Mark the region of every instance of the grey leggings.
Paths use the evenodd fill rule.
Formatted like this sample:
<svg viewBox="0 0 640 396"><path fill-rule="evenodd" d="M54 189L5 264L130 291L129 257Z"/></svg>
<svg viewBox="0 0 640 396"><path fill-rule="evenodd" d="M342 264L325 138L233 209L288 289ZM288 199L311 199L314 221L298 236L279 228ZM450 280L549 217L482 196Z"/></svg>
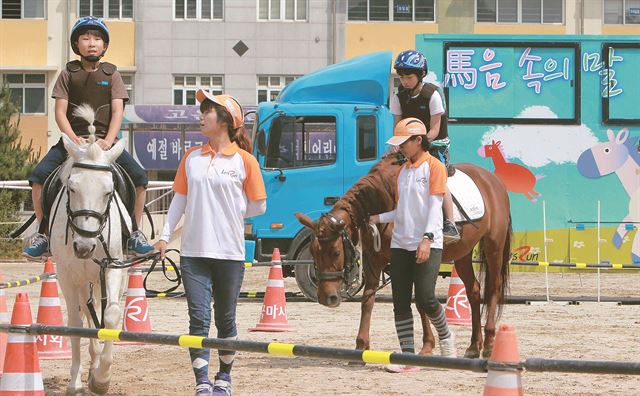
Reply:
<svg viewBox="0 0 640 396"><path fill-rule="evenodd" d="M404 314L411 313L411 304L414 284L416 293L416 305L419 309L423 309L428 316L433 316L439 313L440 304L435 295L435 287L441 261L442 253L441 249L432 248L427 262L416 264L416 251L408 251L403 249L393 248L391 251L391 280L394 311L394 315L397 317Z"/></svg>

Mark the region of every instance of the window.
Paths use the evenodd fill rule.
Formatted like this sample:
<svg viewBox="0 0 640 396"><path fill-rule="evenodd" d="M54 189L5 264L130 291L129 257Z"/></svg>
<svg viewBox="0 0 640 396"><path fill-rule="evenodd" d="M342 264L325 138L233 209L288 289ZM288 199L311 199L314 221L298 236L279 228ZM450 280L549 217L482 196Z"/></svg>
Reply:
<svg viewBox="0 0 640 396"><path fill-rule="evenodd" d="M476 0L476 22L505 23L563 23L563 0Z"/></svg>
<svg viewBox="0 0 640 396"><path fill-rule="evenodd" d="M481 43L475 42L451 41L444 44L445 54L445 68L444 81L446 105L450 122L461 123L481 123L492 122L504 124L540 124L543 118L545 124L579 125L581 117L580 99L581 95L581 66L580 45L574 42L558 43L545 43L537 41L523 42L486 41Z"/></svg>
<svg viewBox="0 0 640 396"><path fill-rule="evenodd" d="M604 24L640 24L640 0L604 0Z"/></svg>
<svg viewBox="0 0 640 396"><path fill-rule="evenodd" d="M271 125L265 163L266 168L292 168L319 165L326 165L336 162L336 118L331 116L284 116L276 118Z"/></svg>
<svg viewBox="0 0 640 396"><path fill-rule="evenodd" d="M173 105L196 105L196 91L201 88L206 89L213 93L215 95L220 95L223 91L223 75L174 75L173 98Z"/></svg>
<svg viewBox="0 0 640 396"><path fill-rule="evenodd" d="M353 21L435 21L435 0L348 0L348 20Z"/></svg>
<svg viewBox="0 0 640 396"><path fill-rule="evenodd" d="M258 20L274 20L297 21L302 21L307 20L307 0L258 0Z"/></svg>
<svg viewBox="0 0 640 396"><path fill-rule="evenodd" d="M133 0L79 0L78 5L78 13L79 17L88 16L93 16L101 18L114 19L133 18Z"/></svg>
<svg viewBox="0 0 640 396"><path fill-rule="evenodd" d="M257 78L257 103L268 101L274 101L285 86L300 76L271 76L259 75Z"/></svg>
<svg viewBox="0 0 640 396"><path fill-rule="evenodd" d="M28 19L45 18L45 0L0 0L0 18L5 19Z"/></svg>
<svg viewBox="0 0 640 396"><path fill-rule="evenodd" d="M175 10L175 19L191 19L214 20L223 20L223 15L224 5L223 0L174 0Z"/></svg>
<svg viewBox="0 0 640 396"><path fill-rule="evenodd" d="M376 117L373 115L357 116L357 132L358 136L357 157L358 161L377 159L377 138Z"/></svg>
<svg viewBox="0 0 640 396"><path fill-rule="evenodd" d="M4 79L11 91L11 98L18 107L21 114L46 114L46 103L47 93L46 78L45 74L5 74Z"/></svg>
<svg viewBox="0 0 640 396"><path fill-rule="evenodd" d="M129 97L129 104L133 104L134 102L133 90L134 82L134 75L129 73L121 73L121 76L127 93Z"/></svg>

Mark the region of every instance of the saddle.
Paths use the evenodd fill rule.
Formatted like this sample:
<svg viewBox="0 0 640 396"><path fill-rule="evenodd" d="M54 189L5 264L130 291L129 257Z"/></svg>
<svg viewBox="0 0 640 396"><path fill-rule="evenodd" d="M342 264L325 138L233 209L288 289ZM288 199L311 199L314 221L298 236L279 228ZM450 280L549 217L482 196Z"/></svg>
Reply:
<svg viewBox="0 0 640 396"><path fill-rule="evenodd" d="M111 165L115 189L124 205L130 217L133 219L136 195L135 186L133 182L129 176L119 164L115 163ZM44 219L41 224L39 232L44 233L46 226L49 222L49 214L57 196L62 188L62 181L59 176L61 165L53 171L46 180L43 186L42 197L42 207L44 215ZM128 236L129 232L123 223L123 234Z"/></svg>

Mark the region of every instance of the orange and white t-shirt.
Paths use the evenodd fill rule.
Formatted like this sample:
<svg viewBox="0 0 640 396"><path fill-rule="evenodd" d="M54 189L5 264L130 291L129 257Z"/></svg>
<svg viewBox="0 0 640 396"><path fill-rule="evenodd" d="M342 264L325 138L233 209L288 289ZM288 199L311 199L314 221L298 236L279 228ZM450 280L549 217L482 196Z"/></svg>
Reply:
<svg viewBox="0 0 640 396"><path fill-rule="evenodd" d="M424 232L433 232L434 240L431 244L431 248L443 248L443 237L442 226L443 222L442 205L442 197L446 190L447 173L444 165L436 158L425 151L415 163L408 162L400 168L397 179L397 186L396 197L397 201L396 210L380 214L380 223L393 222L394 226L391 244L391 248L399 248L411 251L416 250L423 238ZM430 196L440 196L440 199L434 201ZM435 207L435 202L439 202L439 207Z"/></svg>
<svg viewBox="0 0 640 396"><path fill-rule="evenodd" d="M249 153L239 148L235 142L219 152L215 153L208 144L191 148L181 160L172 188L176 193L186 196L185 218L181 244L181 255L191 257L203 257L233 260L245 260L244 237L244 219L249 201L257 201L266 199L265 187L257 160Z"/></svg>

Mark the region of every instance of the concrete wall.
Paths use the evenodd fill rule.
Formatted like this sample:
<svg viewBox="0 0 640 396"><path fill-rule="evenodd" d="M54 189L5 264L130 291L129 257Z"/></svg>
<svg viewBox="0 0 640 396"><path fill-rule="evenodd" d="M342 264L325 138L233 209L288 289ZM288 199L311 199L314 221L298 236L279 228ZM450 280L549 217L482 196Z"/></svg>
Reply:
<svg viewBox="0 0 640 396"><path fill-rule="evenodd" d="M172 103L173 74L213 74L224 75L224 90L235 97L243 104L256 105L257 74L301 75L330 64L332 60L332 1L310 0L306 21L297 22L287 21L257 21L257 0L237 0L225 2L224 21L173 20L173 2L156 0L143 0L137 3L136 28L136 63L138 67L135 81L136 103L141 104ZM250 49L242 56L237 55L232 48L241 39Z"/></svg>

